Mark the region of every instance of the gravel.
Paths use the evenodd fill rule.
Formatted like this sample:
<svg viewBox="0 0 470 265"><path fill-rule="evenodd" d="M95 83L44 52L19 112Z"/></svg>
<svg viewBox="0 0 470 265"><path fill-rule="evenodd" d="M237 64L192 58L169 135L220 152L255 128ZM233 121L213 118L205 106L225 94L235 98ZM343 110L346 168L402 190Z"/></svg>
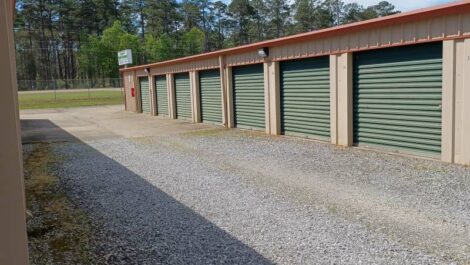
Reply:
<svg viewBox="0 0 470 265"><path fill-rule="evenodd" d="M58 170L64 189L75 204L87 212L100 229L96 239L96 251L110 264L470 264L470 168L438 162L354 149L339 149L326 144L295 138L266 136L262 134L233 130L214 130L204 133L133 139L120 138L91 141L86 143L54 143L54 151L64 157Z"/></svg>

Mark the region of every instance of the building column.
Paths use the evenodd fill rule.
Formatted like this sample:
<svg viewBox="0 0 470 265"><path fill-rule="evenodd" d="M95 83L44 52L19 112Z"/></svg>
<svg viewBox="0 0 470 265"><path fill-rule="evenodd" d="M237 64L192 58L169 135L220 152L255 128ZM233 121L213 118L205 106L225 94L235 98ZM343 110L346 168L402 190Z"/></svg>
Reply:
<svg viewBox="0 0 470 265"><path fill-rule="evenodd" d="M137 76L137 72L136 71L134 75L135 81L134 80L135 90L135 94L136 104L137 108L136 108L138 113L143 113L142 100L141 90L140 83L140 76Z"/></svg>
<svg viewBox="0 0 470 265"><path fill-rule="evenodd" d="M228 124L227 119L228 121L227 101L226 99L227 97L227 87L225 71L225 57L223 56L219 56L219 71L221 87L221 91L222 111L222 123L224 127L228 128Z"/></svg>
<svg viewBox="0 0 470 265"><path fill-rule="evenodd" d="M169 73L171 74L166 74L167 85L168 93L168 99L169 113L169 117L172 119L176 119L176 99L174 85L174 74Z"/></svg>
<svg viewBox="0 0 470 265"><path fill-rule="evenodd" d="M200 97L199 76L199 72L197 71L192 71L189 73L190 77L190 84L191 96L192 116L192 121L195 123L199 123L203 120L201 120L200 101Z"/></svg>
<svg viewBox="0 0 470 265"><path fill-rule="evenodd" d="M18 106L17 91L15 51L13 31L13 14L14 6L12 0L0 1L0 46L0 80L2 80L2 85L0 88L0 121L2 125L0 144L0 247L0 264L17 265L25 265L29 263L26 227L25 202L21 138Z"/></svg>
<svg viewBox="0 0 470 265"><path fill-rule="evenodd" d="M470 38L463 40L452 40L444 41L443 50L443 87L442 110L442 160L448 162L453 162L465 165L470 165L470 120L468 117L470 110Z"/></svg>
<svg viewBox="0 0 470 265"><path fill-rule="evenodd" d="M330 97L331 133L331 143L342 146L353 146L353 79L352 75L353 69L353 60L352 53L344 53L342 54L330 55Z"/></svg>
<svg viewBox="0 0 470 265"><path fill-rule="evenodd" d="M265 98L266 120L266 133L274 135L281 135L281 126L280 103L280 89L279 62L268 61L264 63L265 87Z"/></svg>
<svg viewBox="0 0 470 265"><path fill-rule="evenodd" d="M156 116L157 114L156 107L157 105L155 89L155 85L154 76L153 76L149 73L148 77L149 83L149 88L151 112L150 112L152 116Z"/></svg>
<svg viewBox="0 0 470 265"><path fill-rule="evenodd" d="M441 159L446 162L452 163L454 162L455 142L455 97L457 76L456 69L457 64L456 51L456 41L454 40L443 41L443 76L442 99L442 124L441 155Z"/></svg>
<svg viewBox="0 0 470 265"><path fill-rule="evenodd" d="M233 86L233 82L232 67L226 67L224 72L225 76L226 84L226 100L227 112L226 110L227 116L227 128L234 128L235 126L234 117Z"/></svg>
<svg viewBox="0 0 470 265"><path fill-rule="evenodd" d="M269 75L270 61L266 59L265 60L263 64L264 88L264 98L265 118L265 133L270 135L271 131L271 123L270 108L271 110L270 103L270 80Z"/></svg>
<svg viewBox="0 0 470 265"><path fill-rule="evenodd" d="M133 71L128 71L130 72L126 72L123 74L124 78L124 84L126 95L125 93L126 101L126 110L129 111L133 112L137 112L137 103L135 95L136 91L135 90L135 77L134 79L135 72ZM132 96L132 89L134 89L134 96Z"/></svg>

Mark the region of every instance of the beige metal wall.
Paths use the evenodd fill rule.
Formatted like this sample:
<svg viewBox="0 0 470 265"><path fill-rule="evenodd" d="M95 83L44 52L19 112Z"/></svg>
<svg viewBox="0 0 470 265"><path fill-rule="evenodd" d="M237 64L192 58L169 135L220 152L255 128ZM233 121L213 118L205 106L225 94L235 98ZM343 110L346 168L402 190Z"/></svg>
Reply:
<svg viewBox="0 0 470 265"><path fill-rule="evenodd" d="M149 74L148 76L149 84L149 91L151 112L149 113L153 116L156 116L157 114L157 108L155 84L155 77Z"/></svg>
<svg viewBox="0 0 470 265"><path fill-rule="evenodd" d="M342 54L330 55L330 99L331 143L342 146L353 146L353 99L352 101L353 90L352 79L353 65L352 53L344 53Z"/></svg>
<svg viewBox="0 0 470 265"><path fill-rule="evenodd" d="M442 159L447 162L454 162L460 164L470 165L470 66L470 38L463 40L453 40L445 41L443 54L444 58L443 79L443 155Z"/></svg>
<svg viewBox="0 0 470 265"><path fill-rule="evenodd" d="M194 123L198 123L202 122L201 116L200 105L200 97L199 76L199 72L197 71L191 71L190 73L189 71L190 81L191 100L192 120Z"/></svg>
<svg viewBox="0 0 470 265"><path fill-rule="evenodd" d="M227 66L232 66L230 67L250 64L263 63L264 59L259 56L257 50L253 50L255 51L250 51L248 52L235 54L227 55L225 59L225 62Z"/></svg>
<svg viewBox="0 0 470 265"><path fill-rule="evenodd" d="M418 16L416 21L405 23L401 23L390 26L365 30L333 37L316 40L295 43L271 48L271 58L274 60L282 60L317 56L371 49L382 48L400 45L414 44L423 42L436 41L452 38L470 37L470 13L461 14L420 20Z"/></svg>
<svg viewBox="0 0 470 265"><path fill-rule="evenodd" d="M2 127L0 141L0 264L11 265L25 265L29 263L26 229L25 202L22 164L23 166L17 93L16 69L14 39L13 34L12 1L0 1L0 79L3 83L0 87L0 123Z"/></svg>
<svg viewBox="0 0 470 265"><path fill-rule="evenodd" d="M136 97L132 97L131 90L132 88L136 89L135 84L135 75L133 71L131 72L125 72L123 75L123 82L125 91L125 95L126 105L127 111L136 112L138 112Z"/></svg>
<svg viewBox="0 0 470 265"><path fill-rule="evenodd" d="M152 67L150 73L153 75L160 75L168 73L173 73L188 72L198 70L203 70L214 69L219 68L219 59L216 55L215 57L203 60L193 61L195 62L189 62L158 67Z"/></svg>

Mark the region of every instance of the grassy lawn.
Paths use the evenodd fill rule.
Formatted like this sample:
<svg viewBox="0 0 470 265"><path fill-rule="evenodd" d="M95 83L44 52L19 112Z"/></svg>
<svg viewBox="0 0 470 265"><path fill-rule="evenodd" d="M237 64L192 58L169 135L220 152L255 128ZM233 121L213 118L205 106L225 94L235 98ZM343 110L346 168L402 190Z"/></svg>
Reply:
<svg viewBox="0 0 470 265"><path fill-rule="evenodd" d="M86 91L63 91L55 93L51 92L24 93L19 92L19 103L20 109L36 109L61 108L106 105L112 105L123 104L123 98L121 91L115 90L105 91L101 90L95 91L91 90L90 92Z"/></svg>

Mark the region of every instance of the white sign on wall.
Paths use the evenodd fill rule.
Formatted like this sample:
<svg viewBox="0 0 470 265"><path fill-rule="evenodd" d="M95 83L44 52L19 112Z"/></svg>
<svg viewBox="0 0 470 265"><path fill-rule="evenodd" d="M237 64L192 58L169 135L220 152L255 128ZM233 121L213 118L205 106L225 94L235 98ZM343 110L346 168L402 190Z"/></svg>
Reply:
<svg viewBox="0 0 470 265"><path fill-rule="evenodd" d="M132 51L129 49L125 49L127 50L119 51L118 54L118 61L120 66L125 65L132 64Z"/></svg>

